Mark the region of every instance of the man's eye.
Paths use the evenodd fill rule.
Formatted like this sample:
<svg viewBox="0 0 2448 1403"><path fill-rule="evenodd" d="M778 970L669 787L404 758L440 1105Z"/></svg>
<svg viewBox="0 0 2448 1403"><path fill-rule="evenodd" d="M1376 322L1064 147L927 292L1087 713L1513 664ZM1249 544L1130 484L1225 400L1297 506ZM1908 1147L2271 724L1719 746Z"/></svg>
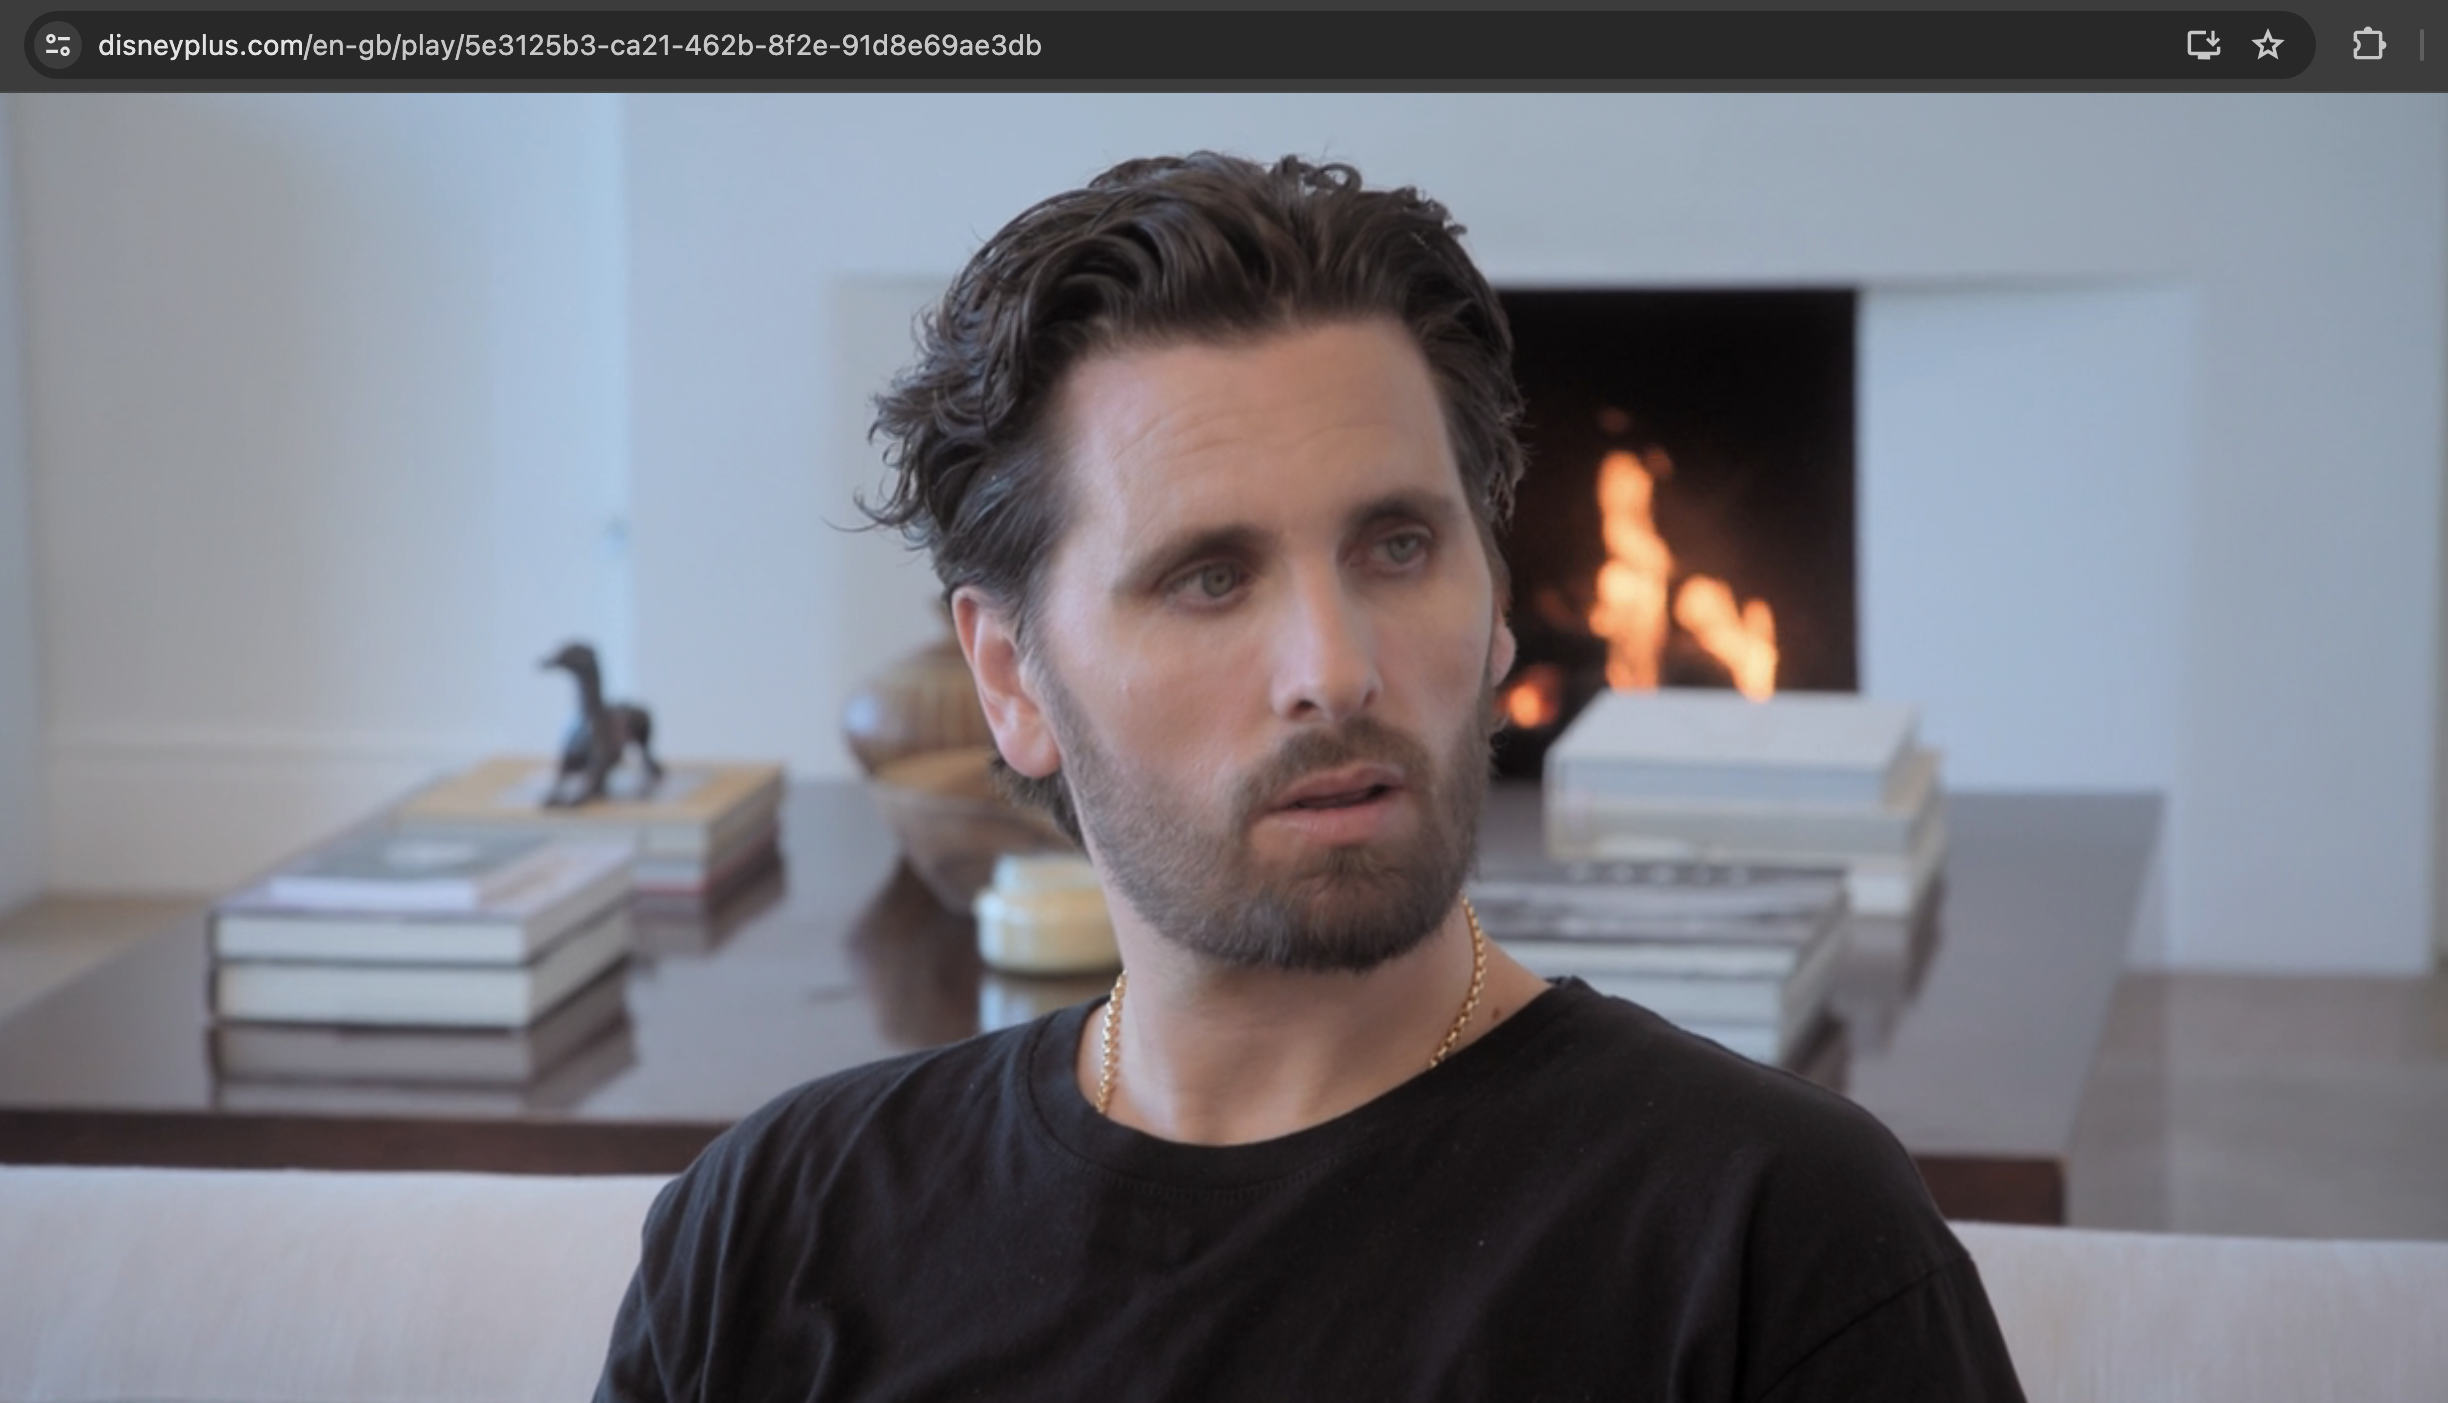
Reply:
<svg viewBox="0 0 2448 1403"><path fill-rule="evenodd" d="M1428 548L1428 538L1424 532L1406 532L1385 538L1379 545L1380 552L1389 563L1397 565L1408 565L1420 558Z"/></svg>
<svg viewBox="0 0 2448 1403"><path fill-rule="evenodd" d="M1241 572L1237 566L1224 563L1216 563L1201 567L1185 578L1182 587L1197 597L1210 600L1218 600L1231 595L1241 582Z"/></svg>

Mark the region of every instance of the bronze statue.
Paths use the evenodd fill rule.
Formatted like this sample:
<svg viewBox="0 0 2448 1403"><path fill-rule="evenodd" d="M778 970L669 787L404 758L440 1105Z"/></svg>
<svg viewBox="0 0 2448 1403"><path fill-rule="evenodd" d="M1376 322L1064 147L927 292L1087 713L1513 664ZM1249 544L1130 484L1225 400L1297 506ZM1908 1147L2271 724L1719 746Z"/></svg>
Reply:
<svg viewBox="0 0 2448 1403"><path fill-rule="evenodd" d="M575 806L605 797L609 778L629 747L634 745L643 764L649 789L662 778L663 768L651 751L652 716L644 707L629 702L609 703L604 699L600 666L595 649L585 642L572 641L542 663L544 669L562 668L572 675L578 689L579 713L563 743L556 774L543 802L546 807Z"/></svg>

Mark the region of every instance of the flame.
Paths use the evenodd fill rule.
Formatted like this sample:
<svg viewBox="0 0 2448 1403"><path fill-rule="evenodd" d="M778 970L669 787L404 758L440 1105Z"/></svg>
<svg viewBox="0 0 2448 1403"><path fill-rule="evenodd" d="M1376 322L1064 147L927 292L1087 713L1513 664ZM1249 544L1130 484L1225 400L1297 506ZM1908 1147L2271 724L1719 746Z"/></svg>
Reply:
<svg viewBox="0 0 2448 1403"><path fill-rule="evenodd" d="M1588 616L1589 628L1608 642L1607 683L1616 690L1653 690L1659 685L1660 663L1667 634L1667 583L1673 567L1672 552L1656 529L1652 513L1655 480L1633 452L1618 450L1606 454L1599 468L1597 494L1608 557L1596 580L1596 600Z"/></svg>
<svg viewBox="0 0 2448 1403"><path fill-rule="evenodd" d="M1672 464L1654 448L1646 461L1625 449L1609 452L1599 464L1597 496L1608 557L1596 579L1596 599L1586 619L1592 631L1608 642L1607 684L1615 690L1654 690L1659 686L1668 631L1669 582L1675 567L1674 554L1656 527L1653 512L1656 481L1670 474ZM1758 598L1738 606L1731 587L1714 577L1693 575L1674 594L1671 618L1730 671L1738 691L1757 700L1774 693L1778 658L1773 611ZM1506 698L1508 713L1514 715L1518 685Z"/></svg>
<svg viewBox="0 0 2448 1403"><path fill-rule="evenodd" d="M1758 700L1774 694L1778 656L1773 615L1765 600L1753 599L1737 608L1731 587L1713 577L1695 576L1686 582L1675 598L1674 618L1711 654L1727 666L1736 687L1744 696Z"/></svg>
<svg viewBox="0 0 2448 1403"><path fill-rule="evenodd" d="M1533 730L1551 726L1559 718L1562 708L1564 677L1561 669L1555 665L1542 663L1527 667L1503 695L1502 705L1508 722L1518 729Z"/></svg>

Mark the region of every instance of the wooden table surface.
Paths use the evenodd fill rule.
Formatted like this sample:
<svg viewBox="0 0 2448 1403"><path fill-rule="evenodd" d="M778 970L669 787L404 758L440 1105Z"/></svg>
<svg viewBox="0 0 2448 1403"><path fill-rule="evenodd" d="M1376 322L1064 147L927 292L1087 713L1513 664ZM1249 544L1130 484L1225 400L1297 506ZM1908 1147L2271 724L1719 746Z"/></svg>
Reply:
<svg viewBox="0 0 2448 1403"><path fill-rule="evenodd" d="M944 1042L1100 994L1105 980L1027 981L981 970L968 918L944 911L898 861L894 844L858 785L817 781L793 786L784 816L785 868L706 919L657 918L625 977L626 1020L523 1087L465 1088L243 1082L217 1078L210 1053L203 923L168 929L0 1023L0 1162L673 1173L730 1122L796 1083L885 1055ZM1818 1072L1898 1133L1952 1217L2061 1223L2073 1126L2156 847L2160 802L2150 795L1951 795L1951 845L1934 923L1911 961L1893 944L1856 951L1839 980L1844 1042ZM1504 784L1491 795L1484 840L1491 851L1536 842L1536 787Z"/></svg>

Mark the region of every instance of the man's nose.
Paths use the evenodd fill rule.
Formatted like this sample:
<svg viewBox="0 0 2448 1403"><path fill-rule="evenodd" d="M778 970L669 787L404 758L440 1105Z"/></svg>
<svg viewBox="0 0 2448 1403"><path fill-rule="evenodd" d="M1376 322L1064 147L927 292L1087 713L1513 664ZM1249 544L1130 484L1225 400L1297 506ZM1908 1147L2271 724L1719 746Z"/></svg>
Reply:
<svg viewBox="0 0 2448 1403"><path fill-rule="evenodd" d="M1276 713L1288 719L1338 721L1368 711L1381 690L1377 653L1376 622L1338 571L1295 579L1284 600L1284 616L1279 625L1274 701Z"/></svg>

